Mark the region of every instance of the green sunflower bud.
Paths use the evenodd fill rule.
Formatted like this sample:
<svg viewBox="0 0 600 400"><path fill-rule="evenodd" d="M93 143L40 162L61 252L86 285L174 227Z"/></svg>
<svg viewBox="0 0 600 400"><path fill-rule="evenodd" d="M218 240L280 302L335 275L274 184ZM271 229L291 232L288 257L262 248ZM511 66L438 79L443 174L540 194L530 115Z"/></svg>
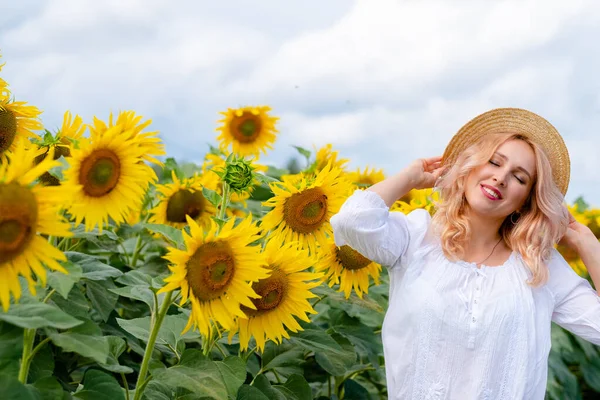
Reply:
<svg viewBox="0 0 600 400"><path fill-rule="evenodd" d="M239 193L248 192L252 190L252 186L254 179L254 172L255 168L251 165L251 162L246 160L242 157L232 156L230 155L226 161L225 169L223 170L222 180L228 184L232 191Z"/></svg>

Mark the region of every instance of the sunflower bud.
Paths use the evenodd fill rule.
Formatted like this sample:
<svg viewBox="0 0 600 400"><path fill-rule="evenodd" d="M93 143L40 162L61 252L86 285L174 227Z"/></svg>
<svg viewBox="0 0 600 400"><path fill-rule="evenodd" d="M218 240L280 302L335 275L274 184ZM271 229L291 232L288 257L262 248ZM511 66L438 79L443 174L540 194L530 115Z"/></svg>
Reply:
<svg viewBox="0 0 600 400"><path fill-rule="evenodd" d="M255 168L251 165L251 162L244 159L245 158L230 155L226 161L225 169L222 174L223 181L227 183L233 192L240 193L251 191L254 178L254 172Z"/></svg>

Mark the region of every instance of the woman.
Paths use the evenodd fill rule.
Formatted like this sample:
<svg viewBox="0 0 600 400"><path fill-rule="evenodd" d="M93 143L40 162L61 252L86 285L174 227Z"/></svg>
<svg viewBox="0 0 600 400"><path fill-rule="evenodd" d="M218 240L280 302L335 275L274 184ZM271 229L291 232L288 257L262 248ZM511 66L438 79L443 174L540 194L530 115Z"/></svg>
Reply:
<svg viewBox="0 0 600 400"><path fill-rule="evenodd" d="M551 344L551 320L595 344L600 344L600 298L587 281L576 275L553 246L559 241L576 249L585 263L596 286L600 288L600 245L589 229L574 221L562 203L567 189L570 171L568 153L560 135L548 122L536 114L521 109L496 109L478 116L463 127L452 139L443 156L418 160L394 176L363 191L357 190L331 220L337 246L348 245L370 259L388 267L390 278L389 304L382 330L389 399L543 399L546 389L548 357ZM416 210L408 215L389 211L390 206L413 188L426 188L435 185L441 199L432 218L426 210Z"/></svg>

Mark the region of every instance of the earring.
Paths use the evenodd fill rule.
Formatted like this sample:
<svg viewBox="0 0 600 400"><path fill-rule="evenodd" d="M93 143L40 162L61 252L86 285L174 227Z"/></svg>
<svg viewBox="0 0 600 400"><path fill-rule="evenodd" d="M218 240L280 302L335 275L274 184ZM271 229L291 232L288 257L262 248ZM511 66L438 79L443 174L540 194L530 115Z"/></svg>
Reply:
<svg viewBox="0 0 600 400"><path fill-rule="evenodd" d="M510 215L510 220L513 225L517 225L515 224L517 223L519 218L520 218L520 214L519 212L515 212ZM513 217L516 215L517 217L517 221L514 221Z"/></svg>

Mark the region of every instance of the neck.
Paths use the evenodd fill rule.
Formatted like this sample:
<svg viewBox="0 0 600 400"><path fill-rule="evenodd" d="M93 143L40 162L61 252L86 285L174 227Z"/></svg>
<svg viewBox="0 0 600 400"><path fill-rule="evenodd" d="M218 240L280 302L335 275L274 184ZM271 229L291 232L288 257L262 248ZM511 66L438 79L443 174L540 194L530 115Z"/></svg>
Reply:
<svg viewBox="0 0 600 400"><path fill-rule="evenodd" d="M477 252L488 250L497 243L501 238L499 231L504 220L497 220L473 213L469 213L467 214L469 221L471 233L469 241L465 250L469 253L479 253Z"/></svg>

